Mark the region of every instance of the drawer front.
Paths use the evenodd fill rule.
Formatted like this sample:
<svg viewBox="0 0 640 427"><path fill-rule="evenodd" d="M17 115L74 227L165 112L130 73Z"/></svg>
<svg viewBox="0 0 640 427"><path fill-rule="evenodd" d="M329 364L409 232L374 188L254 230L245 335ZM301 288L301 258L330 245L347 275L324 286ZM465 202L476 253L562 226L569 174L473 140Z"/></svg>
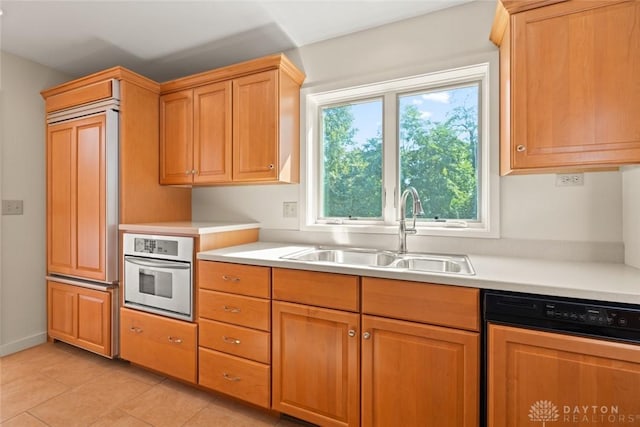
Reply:
<svg viewBox="0 0 640 427"><path fill-rule="evenodd" d="M124 308L121 308L120 331L120 341L121 345L120 354L123 359L189 382L195 383L197 378L196 371L197 325L189 323Z"/></svg>
<svg viewBox="0 0 640 427"><path fill-rule="evenodd" d="M350 311L359 311L359 277L355 276L338 274L273 268L273 299L310 305Z"/></svg>
<svg viewBox="0 0 640 427"><path fill-rule="evenodd" d="M206 289L263 298L270 298L270 277L271 269L267 267L253 266L200 260L198 263L198 285L200 289Z"/></svg>
<svg viewBox="0 0 640 427"><path fill-rule="evenodd" d="M199 290L199 317L205 318L261 330L266 331L270 331L270 301L262 299L219 292L206 290Z"/></svg>
<svg viewBox="0 0 640 427"><path fill-rule="evenodd" d="M362 314L372 314L381 316L427 323L475 331L479 331L480 325L479 289L475 289L444 285L364 277L362 281Z"/></svg>
<svg viewBox="0 0 640 427"><path fill-rule="evenodd" d="M270 363L270 350L271 337L270 333L214 321L204 319L200 319L199 324L199 345L204 347L264 363Z"/></svg>
<svg viewBox="0 0 640 427"><path fill-rule="evenodd" d="M240 358L200 347L199 352L200 367L199 372L199 385L224 393L265 408L270 408L270 366Z"/></svg>

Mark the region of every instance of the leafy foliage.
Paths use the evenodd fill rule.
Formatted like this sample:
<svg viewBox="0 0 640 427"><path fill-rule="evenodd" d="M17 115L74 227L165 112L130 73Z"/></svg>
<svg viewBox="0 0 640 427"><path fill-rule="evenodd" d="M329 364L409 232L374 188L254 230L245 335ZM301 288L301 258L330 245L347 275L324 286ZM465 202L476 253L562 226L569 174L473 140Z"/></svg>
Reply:
<svg viewBox="0 0 640 427"><path fill-rule="evenodd" d="M435 122L422 118L417 106L409 105L400 113L400 176L401 190L410 185L417 189L421 197L426 218L444 218L477 219L477 177L476 160L478 147L477 110L464 106L456 107L444 122ZM354 117L349 105L323 109L324 136L323 217L352 217L381 218L382 212L382 138L379 131L376 137L370 138L363 144L353 140L358 130L354 126Z"/></svg>

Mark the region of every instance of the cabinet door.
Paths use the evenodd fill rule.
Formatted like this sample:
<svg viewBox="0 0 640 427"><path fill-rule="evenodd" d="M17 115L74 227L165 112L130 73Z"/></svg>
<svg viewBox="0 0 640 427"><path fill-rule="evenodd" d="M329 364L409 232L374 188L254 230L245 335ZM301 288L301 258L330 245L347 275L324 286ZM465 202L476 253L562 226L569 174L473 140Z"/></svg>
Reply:
<svg viewBox="0 0 640 427"><path fill-rule="evenodd" d="M112 314L111 310L113 294L111 290L102 291L58 282L47 281L47 313L48 325L47 329L49 337L63 341L106 356L112 356L111 334Z"/></svg>
<svg viewBox="0 0 640 427"><path fill-rule="evenodd" d="M160 184L192 184L193 156L193 93L191 89L160 96Z"/></svg>
<svg viewBox="0 0 640 427"><path fill-rule="evenodd" d="M359 426L359 314L281 302L273 302L273 348L272 405L274 409L323 426Z"/></svg>
<svg viewBox="0 0 640 427"><path fill-rule="evenodd" d="M381 318L364 315L362 322L363 339L362 344L362 425L367 426L475 426L479 425L479 334L447 328Z"/></svg>
<svg viewBox="0 0 640 427"><path fill-rule="evenodd" d="M278 161L278 73L276 69L240 78L233 80L233 181L265 181L277 179L279 166Z"/></svg>
<svg viewBox="0 0 640 427"><path fill-rule="evenodd" d="M105 175L106 171L105 132L106 117L104 114L48 126L47 133L47 235L48 257L47 268L50 273L56 273L98 280L106 280L106 253L105 249L106 199Z"/></svg>
<svg viewBox="0 0 640 427"><path fill-rule="evenodd" d="M617 425L636 424L640 412L640 401L637 396L640 385L640 350L637 345L626 344L497 325L488 325L488 425L498 427L531 425L531 421L542 422L551 421L547 426L601 425Z"/></svg>
<svg viewBox="0 0 640 427"><path fill-rule="evenodd" d="M78 315L77 338L80 345L85 348L103 354L111 354L111 294L99 291L87 289L79 289L77 299L78 308L77 311Z"/></svg>
<svg viewBox="0 0 640 427"><path fill-rule="evenodd" d="M193 93L194 103L194 123L193 167L195 171L193 177L193 182L200 184L226 182L231 182L232 154L232 85L230 81L205 86L195 89Z"/></svg>
<svg viewBox="0 0 640 427"><path fill-rule="evenodd" d="M77 300L78 296L76 288L69 286L47 281L47 305L48 333L49 337L62 340L66 342L74 342L77 336Z"/></svg>
<svg viewBox="0 0 640 427"><path fill-rule="evenodd" d="M640 11L640 2L589 1L583 2L565 2L514 14L511 18L511 141L510 152L512 168L517 169L637 163L640 159L640 121L636 119L640 113L640 85L636 84L640 69L640 37L638 30Z"/></svg>

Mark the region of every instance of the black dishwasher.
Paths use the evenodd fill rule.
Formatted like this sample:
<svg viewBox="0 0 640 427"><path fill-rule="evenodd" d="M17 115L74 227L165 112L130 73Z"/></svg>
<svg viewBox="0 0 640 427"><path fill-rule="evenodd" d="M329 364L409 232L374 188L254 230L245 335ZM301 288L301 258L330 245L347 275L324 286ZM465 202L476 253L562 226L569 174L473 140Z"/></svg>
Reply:
<svg viewBox="0 0 640 427"><path fill-rule="evenodd" d="M509 426L611 426L640 425L640 305L497 291L483 291L485 365L484 371L487 425L492 427Z"/></svg>

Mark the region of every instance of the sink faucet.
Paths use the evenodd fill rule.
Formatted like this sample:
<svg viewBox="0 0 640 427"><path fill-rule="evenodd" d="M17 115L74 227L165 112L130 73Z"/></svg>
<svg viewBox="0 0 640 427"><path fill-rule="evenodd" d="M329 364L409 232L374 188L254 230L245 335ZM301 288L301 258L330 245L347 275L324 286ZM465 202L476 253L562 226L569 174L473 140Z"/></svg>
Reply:
<svg viewBox="0 0 640 427"><path fill-rule="evenodd" d="M416 234L417 231L415 227L416 219L416 215L423 215L424 213L420 199L417 191L414 187L410 186L402 192L400 207L399 236L399 248L398 253L403 254L407 252L406 237L407 234ZM407 199L409 194L411 194L413 199L413 221L412 226L408 228L406 224L406 207Z"/></svg>

